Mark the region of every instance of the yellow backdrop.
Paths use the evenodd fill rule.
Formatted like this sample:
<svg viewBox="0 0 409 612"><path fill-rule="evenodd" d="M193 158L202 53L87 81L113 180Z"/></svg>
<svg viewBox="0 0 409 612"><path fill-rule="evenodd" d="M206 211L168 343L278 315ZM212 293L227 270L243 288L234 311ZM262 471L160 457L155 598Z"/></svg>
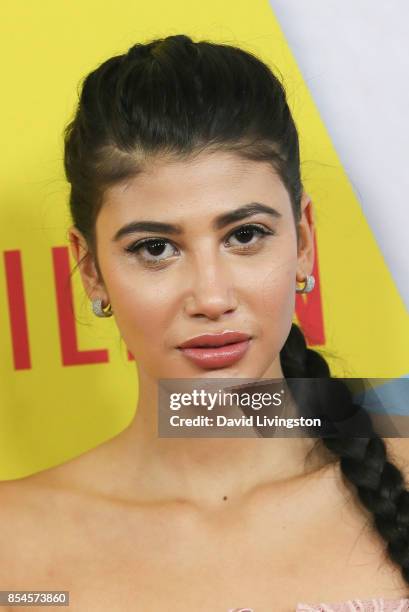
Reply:
<svg viewBox="0 0 409 612"><path fill-rule="evenodd" d="M317 233L316 290L307 296L298 295L296 320L301 324L311 345L325 349L335 374L363 377L399 377L408 373L409 320L405 308L286 41L267 0L220 2L213 0L202 2L181 0L145 2L123 1L73 0L69 1L9 3L2 11L1 30L2 59L2 119L0 235L0 331L0 479L18 478L63 462L119 433L134 416L138 394L134 361L130 360L113 319L99 320L92 315L77 272L72 282L74 313L69 309L70 287L67 271L74 266L67 248L66 232L70 222L67 205L68 188L63 175L62 131L74 111L79 80L107 57L126 51L135 42L184 32L196 40L203 38L235 44L253 52L282 73L295 119L300 131L303 181L314 202Z"/></svg>

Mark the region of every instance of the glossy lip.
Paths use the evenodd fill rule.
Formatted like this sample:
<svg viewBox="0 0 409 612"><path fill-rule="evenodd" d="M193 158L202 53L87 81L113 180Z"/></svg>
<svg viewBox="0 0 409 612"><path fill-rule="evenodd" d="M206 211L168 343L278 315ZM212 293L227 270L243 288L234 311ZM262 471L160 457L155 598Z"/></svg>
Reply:
<svg viewBox="0 0 409 612"><path fill-rule="evenodd" d="M245 333L236 331L225 331L225 332L214 334L204 334L190 339L177 346L181 349L190 348L217 347L226 346L235 343L241 343L250 340L251 336Z"/></svg>
<svg viewBox="0 0 409 612"><path fill-rule="evenodd" d="M183 355L192 361L196 365L204 369L216 369L231 366L242 358L247 351L251 342L251 337L244 340L220 346L211 346L200 348L196 347L184 348L179 348Z"/></svg>

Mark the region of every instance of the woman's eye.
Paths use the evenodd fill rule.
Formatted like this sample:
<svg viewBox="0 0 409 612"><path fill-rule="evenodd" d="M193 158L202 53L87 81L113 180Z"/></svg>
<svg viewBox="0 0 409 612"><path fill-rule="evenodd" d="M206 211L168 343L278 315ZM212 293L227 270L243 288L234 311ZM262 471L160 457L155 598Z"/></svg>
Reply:
<svg viewBox="0 0 409 612"><path fill-rule="evenodd" d="M168 240L161 238L154 238L150 239L143 239L125 248L126 252L136 255L142 259L145 264L153 266L159 265L168 258L174 256L176 248ZM248 224L240 227L229 234L227 244L230 246L235 247L242 251L250 250L268 235L274 235L275 232L260 225ZM231 237L236 237L238 244L231 243Z"/></svg>
<svg viewBox="0 0 409 612"><path fill-rule="evenodd" d="M172 255L172 250L173 248L170 242L164 239L146 239L133 244L125 249L128 252L136 254L149 264L161 263L162 260ZM144 254L142 258L142 253Z"/></svg>
<svg viewBox="0 0 409 612"><path fill-rule="evenodd" d="M239 241L238 246L243 250L251 248L259 242L268 235L273 235L276 233L274 231L266 228L264 226L252 224L247 224L232 232L229 237L229 244L230 242L230 237L234 236L238 237ZM256 234L256 240L253 239Z"/></svg>

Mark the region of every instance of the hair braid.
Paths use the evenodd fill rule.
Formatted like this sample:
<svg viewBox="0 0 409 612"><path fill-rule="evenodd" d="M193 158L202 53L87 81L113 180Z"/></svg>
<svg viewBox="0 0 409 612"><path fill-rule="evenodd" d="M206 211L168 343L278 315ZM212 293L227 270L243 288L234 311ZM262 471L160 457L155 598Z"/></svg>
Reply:
<svg viewBox="0 0 409 612"><path fill-rule="evenodd" d="M400 566L403 578L409 585L409 492L405 487L404 477L401 471L389 460L384 440L373 432L372 437L324 437L320 438L327 449L334 455L339 458L341 473L346 480L354 485L360 502L373 515L373 524L387 545L386 550L392 561ZM307 347L305 338L299 327L293 324L288 338L281 352L281 360L284 377L298 377L315 378L331 376L329 367L323 356L316 351ZM339 384L346 388L346 384L339 380ZM345 406L345 412L351 407ZM345 396L350 396L349 390ZM361 410L367 414L361 405Z"/></svg>

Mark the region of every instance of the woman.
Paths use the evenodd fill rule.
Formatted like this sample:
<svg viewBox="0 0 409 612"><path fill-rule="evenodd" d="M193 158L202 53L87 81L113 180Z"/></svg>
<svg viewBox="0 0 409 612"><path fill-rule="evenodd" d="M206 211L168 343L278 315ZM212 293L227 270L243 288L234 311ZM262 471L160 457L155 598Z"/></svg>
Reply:
<svg viewBox="0 0 409 612"><path fill-rule="evenodd" d="M314 235L312 203L301 182L298 137L282 85L261 60L236 47L194 41L182 34L133 46L126 54L110 58L85 78L76 115L65 133L65 170L71 186L70 203L73 223L68 236L87 294L97 317L113 316L123 339L136 360L139 385L138 406L134 420L121 434L76 459L3 488L3 525L21 515L22 494L31 510L20 517L18 542L31 543L24 563L10 550L11 565L2 581L9 588L68 589L74 610L135 610L143 612L252 609L256 611L347 610L409 610L408 494L403 485L404 452L395 465L387 459L385 442L377 436L354 438L269 437L195 438L158 438L157 392L160 379L227 379L270 379L331 376L324 357L307 347L302 331L293 322L296 291L313 291ZM183 344L203 345L203 334L214 348L185 348ZM213 345L232 341L229 349Z"/></svg>

